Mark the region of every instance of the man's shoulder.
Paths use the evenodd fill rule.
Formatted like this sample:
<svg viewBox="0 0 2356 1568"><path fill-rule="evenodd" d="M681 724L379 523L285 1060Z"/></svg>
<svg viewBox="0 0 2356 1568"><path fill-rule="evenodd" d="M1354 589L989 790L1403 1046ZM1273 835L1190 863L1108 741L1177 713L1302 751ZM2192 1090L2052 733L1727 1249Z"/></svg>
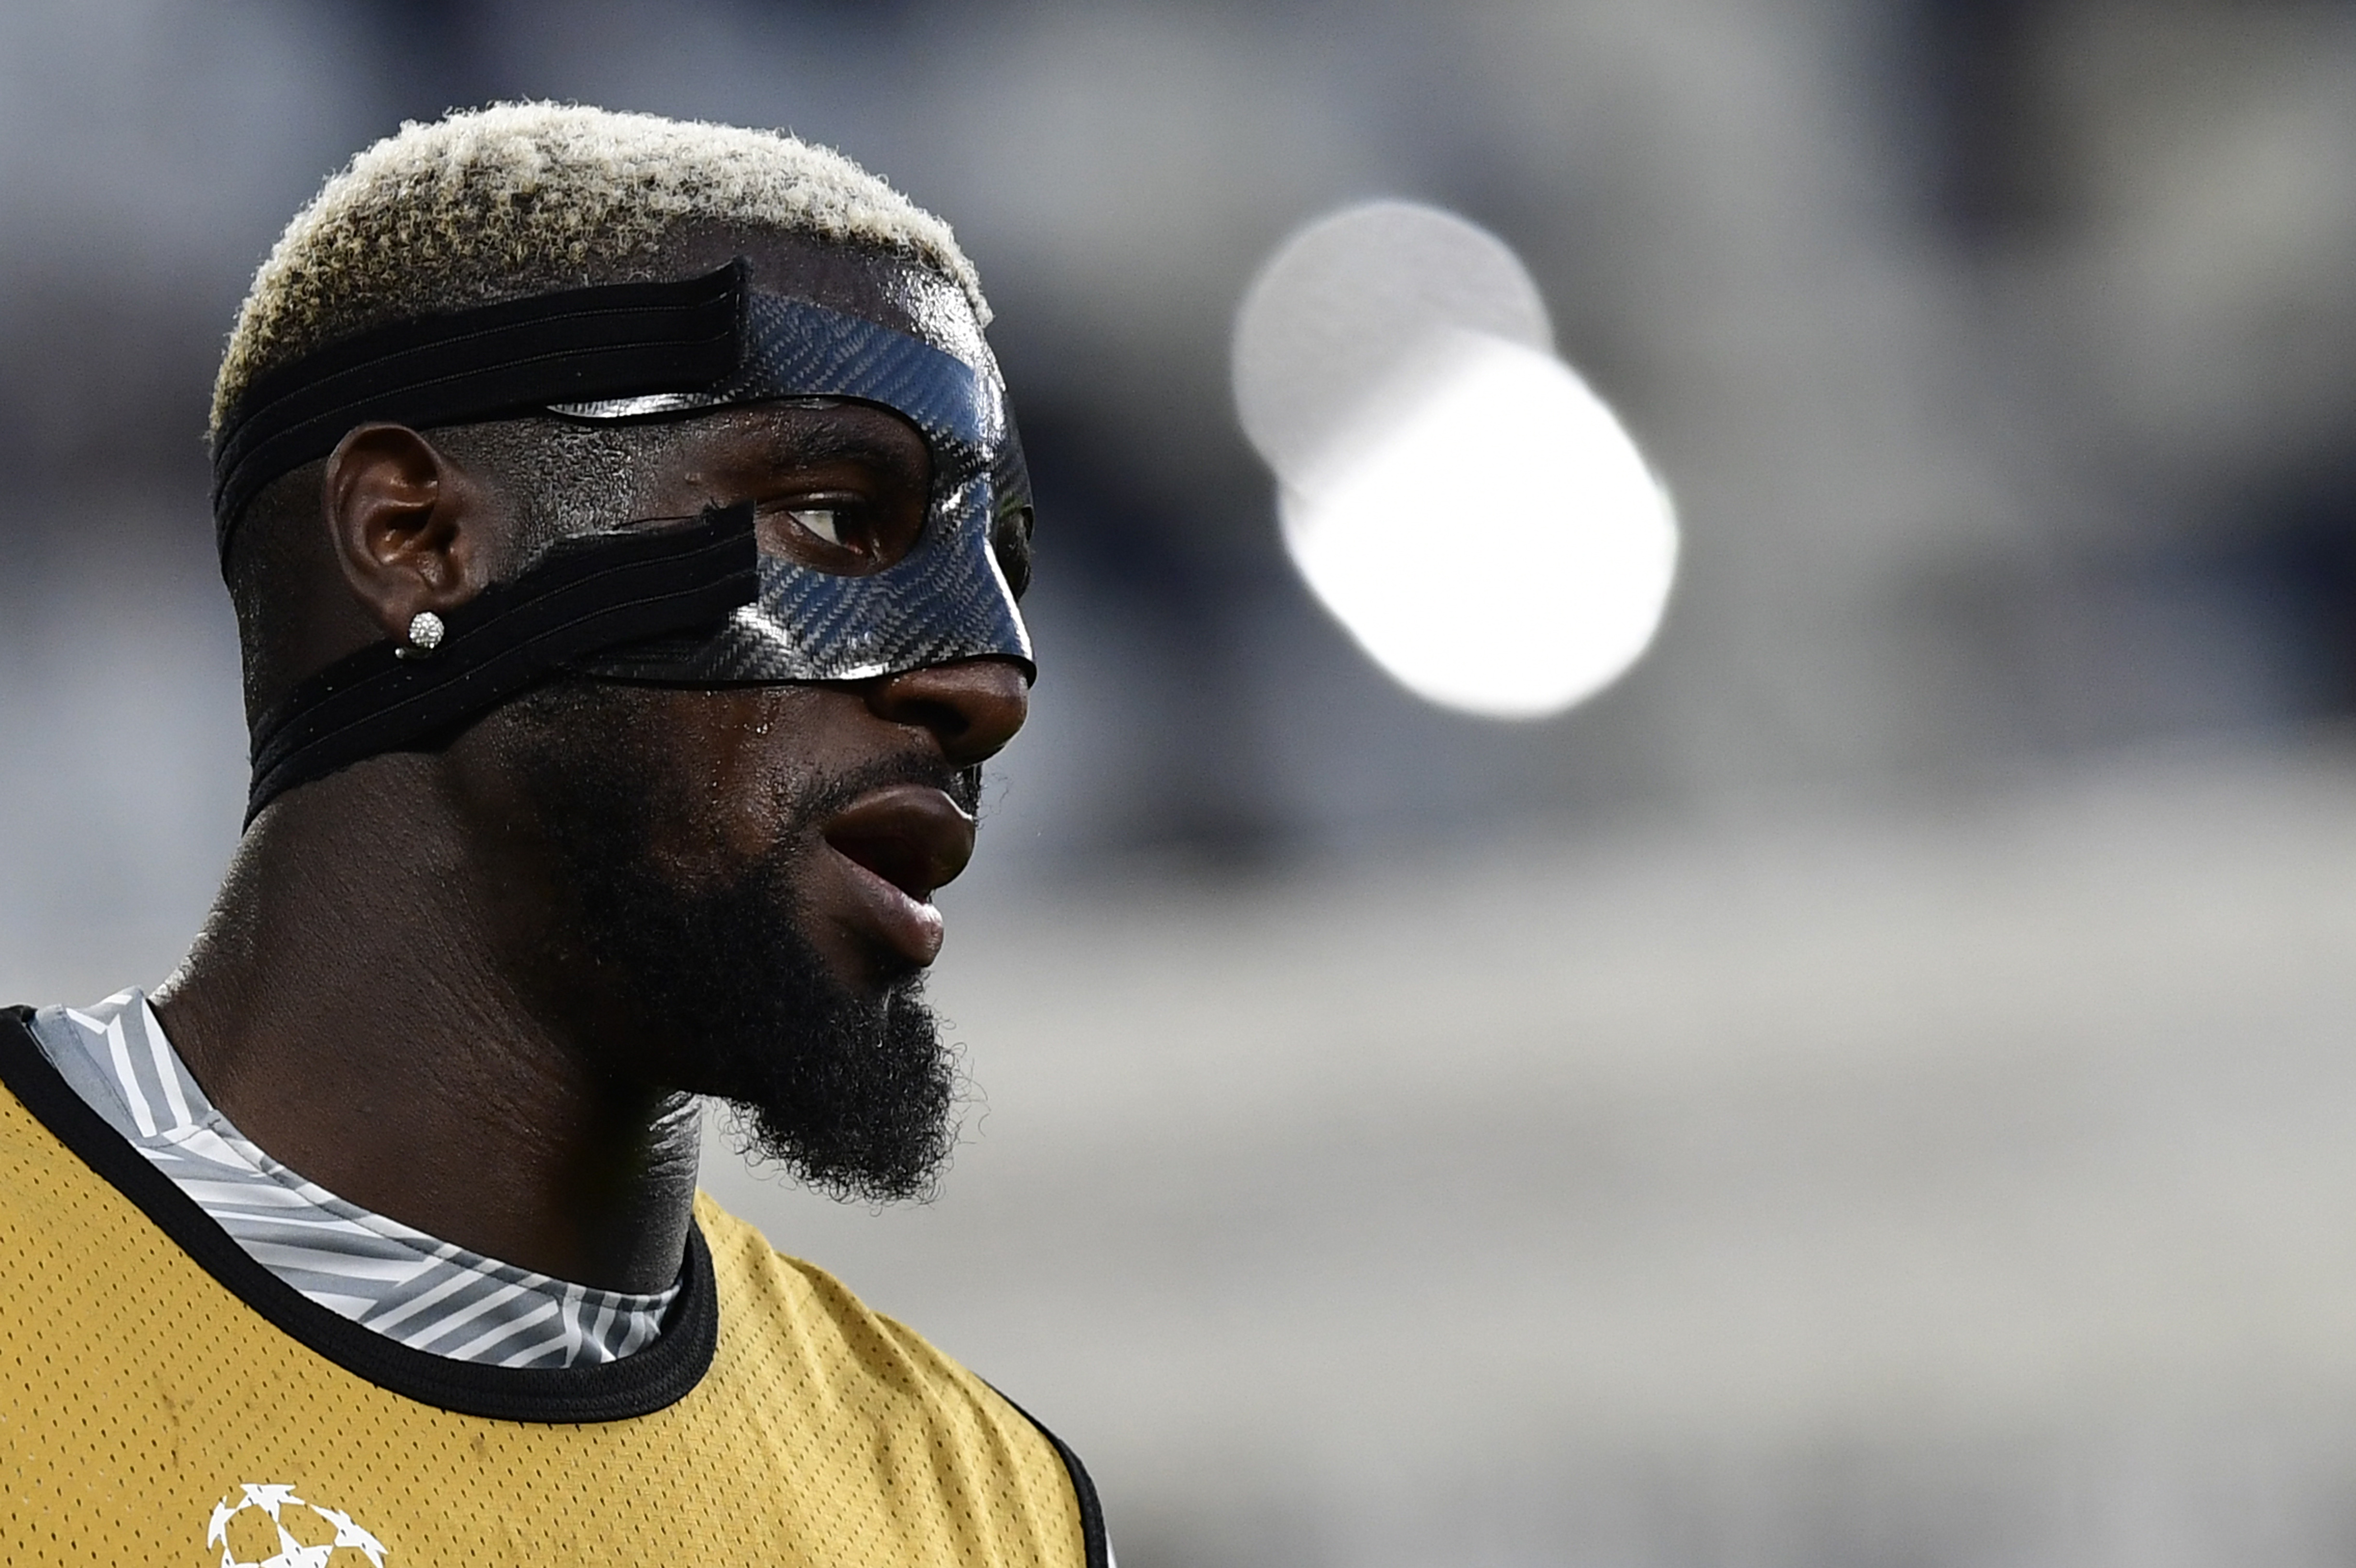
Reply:
<svg viewBox="0 0 2356 1568"><path fill-rule="evenodd" d="M912 1328L870 1307L849 1286L821 1266L777 1251L755 1226L726 1211L707 1193L699 1193L694 1215L712 1256L723 1317L723 1346L733 1332L748 1341L746 1350L772 1354L781 1340L793 1340L809 1372L834 1381L865 1381L886 1386L898 1393L1012 1413L1013 1408L988 1384Z"/></svg>
<svg viewBox="0 0 2356 1568"><path fill-rule="evenodd" d="M713 1259L722 1320L715 1374L752 1384L743 1392L757 1403L782 1397L800 1409L834 1411L864 1431L863 1448L905 1450L897 1456L920 1471L948 1465L1021 1516L1033 1541L1069 1542L1042 1560L1082 1562L1098 1568L1106 1562L1102 1520L1093 1485L1076 1454L1024 1411L910 1327L873 1309L825 1268L777 1252L756 1229L700 1192L695 1214Z"/></svg>
<svg viewBox="0 0 2356 1568"><path fill-rule="evenodd" d="M88 1209L108 1210L123 1204L120 1197L56 1126L80 1110L90 1123L97 1121L48 1064L28 1029L29 1008L0 1008L0 1208L12 1230L44 1218L89 1221ZM22 1248L0 1249L13 1259L21 1257Z"/></svg>

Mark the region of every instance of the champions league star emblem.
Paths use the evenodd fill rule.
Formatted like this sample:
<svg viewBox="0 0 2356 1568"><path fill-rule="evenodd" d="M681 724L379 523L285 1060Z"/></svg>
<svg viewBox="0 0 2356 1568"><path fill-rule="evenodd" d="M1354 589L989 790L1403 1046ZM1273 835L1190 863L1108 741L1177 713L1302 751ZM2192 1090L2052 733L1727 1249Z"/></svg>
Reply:
<svg viewBox="0 0 2356 1568"><path fill-rule="evenodd" d="M305 1502L288 1486L243 1483L236 1500L225 1496L214 1508L207 1535L207 1547L220 1549L220 1568L357 1568L363 1561L370 1568L385 1568L387 1554L385 1545L339 1509Z"/></svg>

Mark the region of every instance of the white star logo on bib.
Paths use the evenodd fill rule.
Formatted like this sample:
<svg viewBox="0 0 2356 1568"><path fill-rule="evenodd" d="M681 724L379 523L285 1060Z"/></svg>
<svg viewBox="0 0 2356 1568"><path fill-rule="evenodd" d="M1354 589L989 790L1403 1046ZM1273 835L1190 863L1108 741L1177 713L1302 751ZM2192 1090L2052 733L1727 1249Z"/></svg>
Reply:
<svg viewBox="0 0 2356 1568"><path fill-rule="evenodd" d="M246 1483L216 1504L207 1532L207 1546L220 1549L220 1568L356 1568L363 1561L371 1568L386 1568L387 1548L341 1509L304 1501L288 1485Z"/></svg>

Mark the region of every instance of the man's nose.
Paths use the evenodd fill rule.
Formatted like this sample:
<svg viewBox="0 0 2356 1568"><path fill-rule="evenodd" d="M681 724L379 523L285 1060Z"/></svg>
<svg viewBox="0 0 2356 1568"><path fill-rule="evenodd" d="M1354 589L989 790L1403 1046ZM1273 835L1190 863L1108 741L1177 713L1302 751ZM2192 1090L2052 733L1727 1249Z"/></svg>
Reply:
<svg viewBox="0 0 2356 1568"><path fill-rule="evenodd" d="M889 721L924 728L932 731L952 766L967 767L996 754L1020 729L1027 717L1030 685L1020 667L1008 659L987 657L931 666L876 678L868 690L870 710Z"/></svg>

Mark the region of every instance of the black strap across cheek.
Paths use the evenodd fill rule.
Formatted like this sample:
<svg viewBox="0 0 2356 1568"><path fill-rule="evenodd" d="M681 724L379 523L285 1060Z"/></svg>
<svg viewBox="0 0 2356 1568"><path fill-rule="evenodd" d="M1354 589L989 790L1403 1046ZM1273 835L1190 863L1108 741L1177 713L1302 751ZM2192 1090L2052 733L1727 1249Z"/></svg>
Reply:
<svg viewBox="0 0 2356 1568"><path fill-rule="evenodd" d="M394 642L378 643L337 661L301 683L253 726L247 824L277 795L369 757L394 751L434 749L469 721L577 661L631 642L711 627L755 598L759 583L754 507L712 508L688 525L562 541L538 565L446 613L444 640L428 657L402 658Z"/></svg>

